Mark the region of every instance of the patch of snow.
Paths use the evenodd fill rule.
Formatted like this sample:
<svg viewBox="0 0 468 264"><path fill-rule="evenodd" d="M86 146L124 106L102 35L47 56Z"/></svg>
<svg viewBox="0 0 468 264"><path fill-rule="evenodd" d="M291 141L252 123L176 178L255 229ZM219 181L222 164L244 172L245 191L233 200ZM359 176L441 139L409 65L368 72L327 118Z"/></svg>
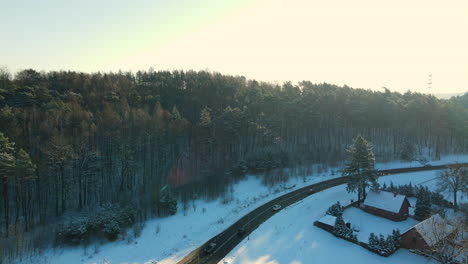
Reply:
<svg viewBox="0 0 468 264"><path fill-rule="evenodd" d="M343 217L346 217L347 221L351 223L352 227L360 231L357 232L358 240L367 243L369 236L372 232L377 235L382 234L385 236L390 235L394 229L398 229L402 233L410 229L419 222L411 218L400 222L396 222L388 219L370 214L358 208L354 207L350 207L344 211Z"/></svg>
<svg viewBox="0 0 468 264"><path fill-rule="evenodd" d="M347 207L348 206L355 201L352 199L348 199L346 200L339 201L341 206L343 207Z"/></svg>
<svg viewBox="0 0 468 264"><path fill-rule="evenodd" d="M336 217L331 215L328 215L328 214L324 216L319 219L318 222L320 222L328 225L333 226L335 225Z"/></svg>

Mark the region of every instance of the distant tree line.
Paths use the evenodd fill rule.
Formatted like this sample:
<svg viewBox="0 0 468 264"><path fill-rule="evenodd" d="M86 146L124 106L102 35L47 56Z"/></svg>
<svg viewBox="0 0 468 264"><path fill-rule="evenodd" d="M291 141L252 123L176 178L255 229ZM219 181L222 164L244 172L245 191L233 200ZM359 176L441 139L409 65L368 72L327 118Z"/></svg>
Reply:
<svg viewBox="0 0 468 264"><path fill-rule="evenodd" d="M468 94L448 100L439 100L433 96L409 92L402 94L387 90L380 92L306 81L294 85L288 82L281 85L265 83L240 77L202 71L150 71L108 73L54 72L39 72L29 69L18 72L14 77L6 70L0 70L0 221L0 235L6 236L25 231L71 212L81 212L110 205L137 208L136 217L142 219L174 213L177 208L176 199L188 200L197 197L213 198L224 192L226 186L246 173L260 173L279 168L300 166L314 162L329 163L340 161L347 157L346 148L358 133L373 143L373 150L378 160L403 158L411 160L423 155L438 157L444 153L462 152L468 150Z"/></svg>

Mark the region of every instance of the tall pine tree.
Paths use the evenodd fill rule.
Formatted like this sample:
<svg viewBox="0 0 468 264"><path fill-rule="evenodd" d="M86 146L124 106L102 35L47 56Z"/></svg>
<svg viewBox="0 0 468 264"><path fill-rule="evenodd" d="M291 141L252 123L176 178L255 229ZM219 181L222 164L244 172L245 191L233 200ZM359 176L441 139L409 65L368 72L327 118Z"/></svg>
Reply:
<svg viewBox="0 0 468 264"><path fill-rule="evenodd" d="M358 201L360 201L366 197L366 189L370 184L375 186L378 184L377 181L378 175L375 169L375 157L372 149L372 145L361 136L359 134L354 140L352 146L348 150L350 157L349 161L346 168L343 172L343 176L350 176L350 181L348 182L347 189L348 192L358 192Z"/></svg>
<svg viewBox="0 0 468 264"><path fill-rule="evenodd" d="M416 196L417 198L415 209L415 219L421 221L425 220L431 216L431 195L430 191L426 188L420 188Z"/></svg>

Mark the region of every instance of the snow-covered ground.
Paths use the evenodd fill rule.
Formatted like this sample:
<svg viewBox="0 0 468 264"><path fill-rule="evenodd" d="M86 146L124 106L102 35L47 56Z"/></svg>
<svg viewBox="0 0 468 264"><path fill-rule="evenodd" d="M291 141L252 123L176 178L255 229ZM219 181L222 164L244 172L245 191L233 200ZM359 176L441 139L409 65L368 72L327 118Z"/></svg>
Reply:
<svg viewBox="0 0 468 264"><path fill-rule="evenodd" d="M360 231L356 232L358 240L367 243L370 233L372 232L377 235L382 234L386 237L386 236L391 234L394 229L400 230L400 233L404 233L418 223L418 221L411 218L409 218L405 221L397 222L373 215L366 212L355 207L350 207L344 211L343 216L346 222L350 222L354 228Z"/></svg>
<svg viewBox="0 0 468 264"><path fill-rule="evenodd" d="M164 218L147 221L140 237L136 238L132 241L122 240L102 245L92 245L87 248L77 247L47 250L43 255L25 258L20 263L130 263L134 264L151 263L165 264L174 263L215 235L222 231L241 217L267 201L298 188L335 177L340 177L339 173L332 174L332 170L336 172L339 168L330 169L318 174L315 166L314 174L303 177L293 177L286 183L270 187L263 185L260 178L254 176L250 176L234 185L231 194L233 198L229 203L223 203L221 199L213 201L198 200L190 203L186 212L182 211L179 203L179 210L176 215ZM254 252L257 248L266 246L271 249L276 249L288 256L298 255L311 257L299 262L287 262L281 261L277 263L332 263L321 257L321 248L336 244L345 247L349 253L363 255L363 259L376 260L374 254L362 248L355 249L353 245L345 241L323 236L329 234L322 230L313 232L321 235L311 240L310 231L313 221L323 215L328 206L335 201L347 200L355 197L345 191L344 186L339 186L312 196L284 210L268 221L252 234L250 242L258 241L241 252ZM294 246L305 250L293 250L287 242L284 247L289 247L291 251L281 251L273 245L283 245L274 239L282 234L288 234L294 230L305 233L296 233L293 237ZM396 252L394 262L388 261L382 263L408 263L419 258L407 252ZM468 162L468 155L453 155L429 163L433 165L451 162ZM420 166L420 163L396 162L377 164L379 169ZM237 263L270 263L268 255L265 260L260 260L264 255L255 258L259 254L254 254L255 262L233 262ZM413 175L414 183L421 182L419 176L429 181L428 172L421 172L421 175ZM403 176L390 176L395 183L408 183ZM232 254L241 255L238 249L231 253L230 260L236 261ZM288 236L282 236L283 243L292 238ZM330 250L324 250L324 255L335 250L332 246ZM306 251L305 245L310 242ZM271 223L276 223L272 229ZM408 262L399 262L400 259ZM245 240L240 246L245 245ZM267 255L274 253L269 251ZM371 263L381 263L377 261Z"/></svg>
<svg viewBox="0 0 468 264"><path fill-rule="evenodd" d="M428 263L426 259L401 249L391 256L387 258L377 255L359 246L338 238L320 228L313 226L313 222L323 216L327 209L334 201L348 199L356 196L346 192L345 186L341 185L315 194L283 210L268 220L250 235L250 239L242 241L220 264L279 264L338 263L358 263L362 264L391 263L410 264ZM378 228L389 229L390 224L374 226ZM369 235L365 235L365 242ZM377 234L380 230L374 230Z"/></svg>

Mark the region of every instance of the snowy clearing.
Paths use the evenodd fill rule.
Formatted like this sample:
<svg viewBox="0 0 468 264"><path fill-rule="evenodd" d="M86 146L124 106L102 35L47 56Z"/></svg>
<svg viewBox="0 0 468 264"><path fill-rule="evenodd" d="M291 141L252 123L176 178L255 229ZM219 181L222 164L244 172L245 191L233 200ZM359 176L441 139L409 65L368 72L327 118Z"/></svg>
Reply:
<svg viewBox="0 0 468 264"><path fill-rule="evenodd" d="M313 222L323 216L329 206L337 200L352 197L356 194L348 194L342 185L315 194L287 208L268 220L250 235L250 239L242 241L220 264L269 264L290 263L297 264L320 263L348 263L353 260L357 263L415 263L428 263L426 258L412 254L406 250L401 249L391 256L387 258L378 255L350 242L337 238L331 234L317 227L313 226ZM372 224L377 228L389 229L389 224ZM374 233L385 232L373 228ZM369 235L365 235L365 242ZM391 221L382 218L382 221ZM345 219L349 220L347 215ZM350 216L354 217L351 212Z"/></svg>
<svg viewBox="0 0 468 264"><path fill-rule="evenodd" d="M351 223L351 225L359 230L359 232L356 232L359 241L367 243L370 233L373 232L377 235L382 234L386 237L388 235L392 234L393 229L399 229L401 234L413 227L419 221L409 218L405 221L397 222L381 217L376 216L368 213L355 207L352 207L345 210L343 216L346 221Z"/></svg>
<svg viewBox="0 0 468 264"><path fill-rule="evenodd" d="M147 221L140 237L132 241L122 240L102 245L92 245L87 248L79 247L56 249L51 249L38 256L30 256L17 263L129 263L136 264L151 263L166 264L175 263L210 238L222 231L241 217L267 201L298 188L335 177L340 177L338 173L332 176L331 169L319 174L315 174L304 177L291 177L287 183L277 185L270 188L262 184L260 178L253 176L249 176L232 187L232 201L228 203L223 203L221 198L214 201L198 200L190 203L187 212L183 212L181 203L176 215L160 219L155 219ZM250 242L257 241L254 245L249 244L248 251L245 247L241 252L250 252L248 256L252 256L255 262L232 262L236 263L270 263L272 251L261 251L256 254L250 255L265 243L269 248L274 249L274 245L282 244L274 239L283 233L289 233L289 227L281 225L282 221L297 231L293 237L294 243L298 250L294 249L284 251L278 250L288 256L297 255L307 257L303 262L298 262L294 264L315 262L320 263L327 259L328 253L332 254L337 252L333 245L340 245L340 249L346 249L347 253L340 254L339 259L349 259L351 255L355 257L356 252L373 263L379 263L380 259L384 259L364 249L345 241L335 238L326 232L312 226L313 221L321 217L332 202L354 199L355 195L347 193L343 185L316 194L287 208L268 221L252 234ZM392 256L394 263L409 263L422 258L401 250ZM452 162L468 162L468 155L453 155L430 163L434 165ZM377 164L378 169L389 168L409 167L412 163L396 161L389 163ZM434 176L433 172L420 172L421 176L413 172L410 178L416 183L428 180ZM408 183L408 174L383 177L380 181L392 179L394 183ZM239 255L239 247L245 246L245 241L229 255L232 260L234 254ZM261 231L273 221L276 227ZM313 249L306 251L298 249L306 247ZM252 239L262 233L261 239ZM388 259L380 263L393 263ZM289 235L281 241L289 241ZM415 167L421 164L413 162ZM257 258L261 252L265 253ZM408 262L399 262L400 259ZM318 172L315 166L314 172ZM334 168L335 172L340 168ZM287 263L282 261L277 263Z"/></svg>

